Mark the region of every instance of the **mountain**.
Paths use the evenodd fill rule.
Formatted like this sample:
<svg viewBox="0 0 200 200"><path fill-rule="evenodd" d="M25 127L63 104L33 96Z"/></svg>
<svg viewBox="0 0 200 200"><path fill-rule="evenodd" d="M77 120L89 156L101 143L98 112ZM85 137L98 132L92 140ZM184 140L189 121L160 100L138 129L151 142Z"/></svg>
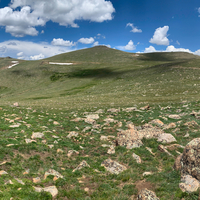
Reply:
<svg viewBox="0 0 200 200"><path fill-rule="evenodd" d="M6 68L16 59L8 58L0 58L0 92L1 102L5 104L9 102L19 101L25 104L46 106L50 106L55 103L58 105L65 105L70 108L85 106L108 105L112 104L117 105L130 105L141 102L174 102L186 99L198 99L199 87L194 87L195 83L197 86L200 75L199 70L199 65L200 61L199 56L183 52L161 52L142 54L129 53L110 48L103 46L89 48L62 54L41 60L35 61L27 61L19 60L19 64L9 69ZM49 64L49 62L60 63L73 63L73 65L65 65Z"/></svg>

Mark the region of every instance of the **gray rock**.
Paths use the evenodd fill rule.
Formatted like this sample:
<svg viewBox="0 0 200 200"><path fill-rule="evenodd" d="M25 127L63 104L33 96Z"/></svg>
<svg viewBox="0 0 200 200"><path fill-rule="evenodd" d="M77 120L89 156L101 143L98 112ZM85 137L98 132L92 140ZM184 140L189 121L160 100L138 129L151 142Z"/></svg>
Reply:
<svg viewBox="0 0 200 200"><path fill-rule="evenodd" d="M146 189L141 190L139 194L138 195L137 200L159 200L159 199L154 192L145 188Z"/></svg>
<svg viewBox="0 0 200 200"><path fill-rule="evenodd" d="M199 181L194 178L193 177L189 175L184 175L186 176L182 176L181 181L182 183L179 184L179 188L184 192L193 192L197 191L200 185Z"/></svg>
<svg viewBox="0 0 200 200"><path fill-rule="evenodd" d="M106 170L113 174L117 174L117 175L127 169L126 167L122 165L117 162L110 159L106 159L106 160L102 162L101 166L104 166Z"/></svg>
<svg viewBox="0 0 200 200"><path fill-rule="evenodd" d="M200 138L196 138L194 139L186 145L184 150L183 153L181 161L181 167L182 165L181 171L182 175L190 175L195 178L199 181L200 181Z"/></svg>
<svg viewBox="0 0 200 200"><path fill-rule="evenodd" d="M39 132L33 132L32 136L30 137L33 139L41 138L44 137L44 134Z"/></svg>
<svg viewBox="0 0 200 200"><path fill-rule="evenodd" d="M176 142L176 140L174 136L168 133L164 133L158 136L158 140L156 141L161 142L165 144L168 143Z"/></svg>
<svg viewBox="0 0 200 200"><path fill-rule="evenodd" d="M50 186L48 187L43 188L39 187L34 187L34 188L36 192L42 192L43 191L51 193L52 197L55 197L58 193L58 188L57 190L56 186Z"/></svg>

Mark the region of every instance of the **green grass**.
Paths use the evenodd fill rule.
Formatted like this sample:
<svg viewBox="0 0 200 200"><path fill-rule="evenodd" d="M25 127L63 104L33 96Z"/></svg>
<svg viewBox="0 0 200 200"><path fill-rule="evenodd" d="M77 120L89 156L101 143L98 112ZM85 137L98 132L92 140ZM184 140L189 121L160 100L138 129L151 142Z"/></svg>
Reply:
<svg viewBox="0 0 200 200"><path fill-rule="evenodd" d="M144 180L160 199L164 200L169 199L178 200L184 198L198 200L198 191L194 193L184 193L179 189L180 173L173 169L175 158L179 154L174 150L169 150L175 157L170 157L157 149L159 144L156 139L143 139L143 147L129 150L124 147L117 146L113 155L107 153L108 147L102 147L101 144L112 144L108 141L100 141L101 135L107 136L111 135L116 137L119 128L126 130L128 122L132 122L138 128L154 119L159 119L166 124L176 123L176 128L166 129L165 132L174 135L178 144L185 145L194 138L199 137L199 125L189 127L183 124L193 120L199 123L195 116L189 115L193 111L199 111L200 107L199 97L200 87L199 81L200 77L200 58L191 54L178 52L166 53L132 54L100 46L59 55L39 61L20 61L20 64L10 69L4 69L14 59L8 58L0 58L0 163L7 160L6 164L0 165L0 170L5 170L8 174L0 177L0 198L6 200L11 198L18 199L47 199L52 199L51 195L45 192L39 193L34 192L33 186L42 187L55 185L59 192L55 199L96 199L106 199L111 200L136 198L138 193L137 183ZM125 165L129 169L118 175L113 175L108 172L100 165L104 160L110 158ZM95 128L83 121L75 122L71 120L77 117L84 118L87 113L92 113L103 108L103 113L99 115L99 119L95 122L101 126ZM49 176L44 181L44 173L52 168L62 174L64 178L53 181L54 176ZM45 136L41 139L36 139L36 142L26 144L25 139L30 139L33 132L43 132ZM91 167L72 172L84 159ZM49 65L48 62L72 62L76 65L68 66ZM104 121L108 116L122 123L122 127L118 127L117 122L110 123L106 126ZM182 114L181 120L169 119L168 114ZM138 165L132 157L133 152L141 157L142 163ZM67 138L69 131L75 131L79 133L78 137ZM107 108L121 108L119 113L108 113ZM137 107L138 111L126 112L121 109L128 107ZM77 150L79 154L74 154L69 158L67 154L69 150ZM143 111L138 108L149 104L150 109ZM150 170L153 174L145 177L141 174ZM33 178L40 177L41 183L33 183ZM20 123L19 127L12 129L9 125ZM25 185L18 183L14 178L22 179ZM150 147L155 155L154 157L145 147ZM13 102L19 102L20 107L14 107ZM4 184L9 180L13 181L14 185ZM57 153L57 149L62 149L64 153ZM81 131L86 127L90 128L85 132ZM53 124L54 120L60 123L57 125ZM22 173L29 169L28 175ZM89 192L85 192L84 188L89 188ZM175 149L182 153L182 148ZM54 145L53 149L48 147L48 145ZM187 132L190 137L184 137ZM115 139L110 139L113 143Z"/></svg>

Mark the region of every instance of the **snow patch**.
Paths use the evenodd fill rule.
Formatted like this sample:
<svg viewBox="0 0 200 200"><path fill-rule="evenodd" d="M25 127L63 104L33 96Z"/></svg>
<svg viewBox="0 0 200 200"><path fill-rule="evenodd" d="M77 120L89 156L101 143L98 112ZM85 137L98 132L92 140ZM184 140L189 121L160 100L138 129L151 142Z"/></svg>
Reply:
<svg viewBox="0 0 200 200"><path fill-rule="evenodd" d="M19 64L19 62L17 61L11 61L11 63L15 63L9 66L8 65L8 69L9 69Z"/></svg>
<svg viewBox="0 0 200 200"><path fill-rule="evenodd" d="M73 65L73 63L61 63L49 62L49 64L58 65Z"/></svg>

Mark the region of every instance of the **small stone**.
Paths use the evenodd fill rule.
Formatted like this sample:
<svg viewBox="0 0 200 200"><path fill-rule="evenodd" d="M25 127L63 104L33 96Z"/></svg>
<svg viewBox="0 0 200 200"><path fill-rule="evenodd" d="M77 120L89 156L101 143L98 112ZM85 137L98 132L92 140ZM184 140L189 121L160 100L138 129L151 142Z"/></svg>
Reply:
<svg viewBox="0 0 200 200"><path fill-rule="evenodd" d="M57 190L56 186L50 186L48 187L43 188L39 187L34 187L35 191L38 192L42 192L43 191L51 193L52 197L54 197L58 194L58 190Z"/></svg>
<svg viewBox="0 0 200 200"><path fill-rule="evenodd" d="M152 175L154 173L150 172L144 172L143 175L144 176Z"/></svg>
<svg viewBox="0 0 200 200"><path fill-rule="evenodd" d="M10 184L12 185L13 184L12 180L8 180L9 181L5 182L5 185Z"/></svg>
<svg viewBox="0 0 200 200"><path fill-rule="evenodd" d="M113 144L112 146L111 144L110 149L108 149L107 153L110 154L115 154L115 148Z"/></svg>
<svg viewBox="0 0 200 200"><path fill-rule="evenodd" d="M28 145L28 143L37 142L36 140L26 139L25 140L25 141Z"/></svg>
<svg viewBox="0 0 200 200"><path fill-rule="evenodd" d="M13 105L13 106L18 107L19 107L19 103L17 102L16 101Z"/></svg>
<svg viewBox="0 0 200 200"><path fill-rule="evenodd" d="M67 156L70 157L71 157L73 153L77 154L78 156L79 152L74 150L69 150Z"/></svg>
<svg viewBox="0 0 200 200"><path fill-rule="evenodd" d="M157 119L155 119L151 121L150 124L155 124L155 125L160 127L164 126L164 124L161 120Z"/></svg>
<svg viewBox="0 0 200 200"><path fill-rule="evenodd" d="M21 180L17 178L14 179L19 183L23 185L25 185L25 183Z"/></svg>
<svg viewBox="0 0 200 200"><path fill-rule="evenodd" d="M17 124L14 124L16 125L10 125L9 127L13 128L17 128L21 125Z"/></svg>
<svg viewBox="0 0 200 200"><path fill-rule="evenodd" d="M116 112L120 112L120 108L116 109L114 108L110 108L112 109L108 109L107 112L116 113Z"/></svg>
<svg viewBox="0 0 200 200"><path fill-rule="evenodd" d="M6 171L2 170L0 171L0 175L4 175L8 174Z"/></svg>
<svg viewBox="0 0 200 200"><path fill-rule="evenodd" d="M176 124L175 123L171 123L167 125L165 125L164 129L167 129L176 128Z"/></svg>
<svg viewBox="0 0 200 200"><path fill-rule="evenodd" d="M87 118L95 120L99 119L99 115L97 114L89 114L91 115L86 115L86 119Z"/></svg>
<svg viewBox="0 0 200 200"><path fill-rule="evenodd" d="M70 138L74 137L77 137L79 134L77 132L73 131L71 133L70 131L67 137L68 138L72 139Z"/></svg>
<svg viewBox="0 0 200 200"><path fill-rule="evenodd" d="M180 115L174 114L172 114L168 116L169 118L174 119L181 119Z"/></svg>
<svg viewBox="0 0 200 200"><path fill-rule="evenodd" d="M124 170L128 170L127 169L126 167L122 165L117 162L110 159L106 159L106 160L102 162L101 166L104 166L106 170L113 174L118 174L124 171Z"/></svg>
<svg viewBox="0 0 200 200"><path fill-rule="evenodd" d="M90 165L84 160L71 172L76 172L74 171L79 170L83 168L84 167L90 167Z"/></svg>
<svg viewBox="0 0 200 200"><path fill-rule="evenodd" d="M22 174L25 175L29 174L30 170L28 169Z"/></svg>
<svg viewBox="0 0 200 200"><path fill-rule="evenodd" d="M171 156L174 156L169 152L167 151L169 150L165 149L167 148L162 145L159 145L158 148L161 152L164 152Z"/></svg>
<svg viewBox="0 0 200 200"><path fill-rule="evenodd" d="M5 146L7 146L8 147L16 145L14 144L9 144Z"/></svg>
<svg viewBox="0 0 200 200"><path fill-rule="evenodd" d="M154 156L155 156L155 153L153 153L152 149L148 147L145 148Z"/></svg>
<svg viewBox="0 0 200 200"><path fill-rule="evenodd" d="M89 124L95 124L96 122L94 119L86 118L84 121Z"/></svg>
<svg viewBox="0 0 200 200"><path fill-rule="evenodd" d="M56 121L54 121L53 124L56 125L60 125L60 123Z"/></svg>
<svg viewBox="0 0 200 200"><path fill-rule="evenodd" d="M141 160L140 156L139 156L134 153L132 155L134 159L135 159L138 164L141 164L142 161Z"/></svg>
<svg viewBox="0 0 200 200"><path fill-rule="evenodd" d="M52 175L57 177L58 178L63 178L63 176L58 172L53 169L49 169L46 173L45 171L44 180L45 178L46 180L47 176Z"/></svg>
<svg viewBox="0 0 200 200"><path fill-rule="evenodd" d="M44 137L44 134L39 132L33 132L32 136L30 137L33 139L41 138Z"/></svg>
<svg viewBox="0 0 200 200"><path fill-rule="evenodd" d="M57 153L63 153L65 152L61 149L57 149Z"/></svg>
<svg viewBox="0 0 200 200"><path fill-rule="evenodd" d="M40 183L41 181L40 177L35 177L37 178L33 178L33 183Z"/></svg>
<svg viewBox="0 0 200 200"><path fill-rule="evenodd" d="M150 106L148 105L145 106L140 108L140 110L149 110L150 108Z"/></svg>
<svg viewBox="0 0 200 200"><path fill-rule="evenodd" d="M54 146L55 145L48 145L48 146L51 150Z"/></svg>
<svg viewBox="0 0 200 200"><path fill-rule="evenodd" d="M89 192L89 188L84 188L85 193L86 192Z"/></svg>

